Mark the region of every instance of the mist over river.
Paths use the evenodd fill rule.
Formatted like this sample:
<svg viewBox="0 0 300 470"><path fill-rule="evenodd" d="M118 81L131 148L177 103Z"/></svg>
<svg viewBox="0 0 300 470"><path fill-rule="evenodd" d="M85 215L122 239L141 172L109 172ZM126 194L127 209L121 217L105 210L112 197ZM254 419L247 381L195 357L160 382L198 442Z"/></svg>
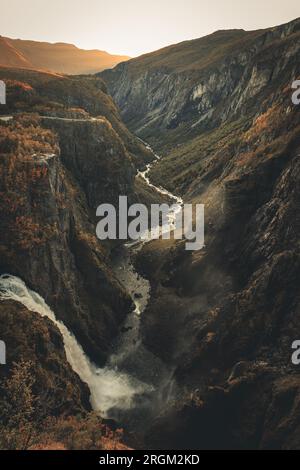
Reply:
<svg viewBox="0 0 300 470"><path fill-rule="evenodd" d="M40 295L28 288L22 280L14 276L7 274L0 276L0 300L6 300L11 299L22 304L31 311L48 318L56 325L62 335L67 359L72 368L89 387L91 395L91 407L105 418L115 420L131 429L143 429L146 420L158 412L168 401L172 397L174 386L172 375L173 371L167 368L160 359L147 350L143 345L140 332L140 321L151 296L151 289L150 282L136 271L132 261L132 255L147 241L141 240L126 245L118 249L112 256L112 267L116 277L133 299L135 308L128 316L115 343L112 347L109 359L105 367L101 369L92 363L75 337L62 322L57 319L55 314ZM148 176L152 166L157 160L158 156L153 163L147 166L145 172L138 172L137 177L141 177L156 191L173 199L178 205L177 212L171 211L168 218L171 225L181 207L183 201L162 188L152 185ZM164 230L164 227L157 227L157 230Z"/></svg>

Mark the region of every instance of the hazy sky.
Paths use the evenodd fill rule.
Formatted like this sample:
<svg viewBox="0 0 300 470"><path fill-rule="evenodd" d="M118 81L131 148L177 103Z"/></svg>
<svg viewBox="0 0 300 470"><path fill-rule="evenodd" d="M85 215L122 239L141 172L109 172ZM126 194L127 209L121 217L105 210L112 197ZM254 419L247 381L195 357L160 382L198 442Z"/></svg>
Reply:
<svg viewBox="0 0 300 470"><path fill-rule="evenodd" d="M133 56L184 40L200 37L216 30L232 28L255 29L281 24L300 16L300 0L1 0L0 9L0 34L8 37L49 41L50 42L69 42L86 49L99 49L114 53L126 54Z"/></svg>

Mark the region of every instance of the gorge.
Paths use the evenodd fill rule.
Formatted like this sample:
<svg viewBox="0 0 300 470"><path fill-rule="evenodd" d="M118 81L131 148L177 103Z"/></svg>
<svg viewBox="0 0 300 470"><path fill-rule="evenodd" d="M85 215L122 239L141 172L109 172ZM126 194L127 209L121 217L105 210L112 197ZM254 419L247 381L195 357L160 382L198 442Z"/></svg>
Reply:
<svg viewBox="0 0 300 470"><path fill-rule="evenodd" d="M122 426L126 445L140 449L300 449L300 370L291 360L291 345L299 336L300 302L299 289L300 269L299 220L300 188L300 107L292 103L293 82L299 78L300 19L287 24L258 31L228 30L178 44L130 60L95 75L70 76L38 70L0 67L0 79L7 83L7 104L1 106L0 133L0 202L1 224L0 259L0 337L7 343L7 365L0 368L2 382L11 378L14 363L31 362L35 396L44 406L43 416L59 419L79 417L79 423L94 410L111 430ZM176 210L166 216L171 227L184 204L205 204L205 245L202 250L186 251L185 239L101 240L96 239L97 209L102 203L118 207L120 194L126 196L128 204L142 204L149 210L152 204L176 204ZM0 411L5 409L5 392L0 395ZM63 440L61 429L55 431L55 442ZM45 399L45 393L51 394L51 402Z"/></svg>
<svg viewBox="0 0 300 470"><path fill-rule="evenodd" d="M149 281L137 273L131 259L132 251L140 249L139 245L146 243L145 238L142 237L133 244L129 242L118 255L114 256L113 267L116 277L132 298L136 308L128 316L125 322L119 338L112 350L105 367L101 369L91 362L74 336L62 322L57 320L54 313L39 294L28 289L23 281L13 276L6 274L0 276L0 301L9 300L21 303L29 310L49 319L56 325L62 336L67 359L73 371L79 375L80 379L88 385L90 392L90 402L93 410L99 412L101 416L107 419L114 419L125 425L130 429L131 425L130 414L135 413L134 431L145 428L146 420L151 418L154 413L158 413L160 408L165 409L167 403L172 397L172 371L168 371L164 364L152 355L142 344L140 333L140 318L147 306L151 293ZM183 201L162 188L156 188L145 176L151 169L150 163L144 173L138 172L137 177L142 175L148 184L159 193L167 194L169 198L179 202ZM171 205L169 216L171 220L175 218L173 207ZM163 228L158 225L157 230L163 232ZM160 397L162 393L164 398L162 403Z"/></svg>

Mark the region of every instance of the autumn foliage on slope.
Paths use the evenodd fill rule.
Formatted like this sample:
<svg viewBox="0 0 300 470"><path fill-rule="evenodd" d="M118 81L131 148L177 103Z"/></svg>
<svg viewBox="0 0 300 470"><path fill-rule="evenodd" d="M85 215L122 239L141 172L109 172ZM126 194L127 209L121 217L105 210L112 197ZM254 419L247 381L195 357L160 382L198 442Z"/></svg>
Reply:
<svg viewBox="0 0 300 470"><path fill-rule="evenodd" d="M34 208L37 203L39 193L43 190L43 183L47 177L48 169L44 159L59 152L54 134L50 131L40 128L37 117L26 115L19 118L10 125L1 122L0 129L0 210L2 217L3 236L0 251L10 245L12 249L26 250L42 243L55 232L56 227L49 225L45 227L35 216ZM6 234L10 234L10 243L5 244ZM32 203L30 213L28 211L29 200Z"/></svg>
<svg viewBox="0 0 300 470"><path fill-rule="evenodd" d="M33 364L29 361L22 361L14 363L9 377L2 381L0 385L1 392L0 399L0 416L1 420L0 431L0 448L7 450L129 450L122 442L123 432L120 428L112 432L103 422L101 418L95 413L89 413L79 416L68 416L48 417L45 413L46 406L51 405L51 397L47 396L47 404L34 394L35 376L32 372Z"/></svg>

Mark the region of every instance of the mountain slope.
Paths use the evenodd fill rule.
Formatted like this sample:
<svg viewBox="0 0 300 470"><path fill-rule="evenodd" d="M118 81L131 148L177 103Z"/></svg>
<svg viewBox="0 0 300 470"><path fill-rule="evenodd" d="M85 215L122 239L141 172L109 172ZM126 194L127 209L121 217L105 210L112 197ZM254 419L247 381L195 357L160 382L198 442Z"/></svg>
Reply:
<svg viewBox="0 0 300 470"><path fill-rule="evenodd" d="M121 62L130 59L126 56L112 55L104 51L94 50L83 50L71 44L61 43L52 43L14 39L0 37L0 65L8 67L16 67L43 70L47 70L60 73L73 75L80 74L90 74L98 72L107 68L111 68Z"/></svg>
<svg viewBox="0 0 300 470"><path fill-rule="evenodd" d="M147 348L175 370L174 381L180 391L167 411L156 418L147 432L146 441L149 448L204 449L300 449L299 406L299 367L292 363L292 343L299 338L300 300L298 285L300 280L299 203L300 107L292 104L292 81L299 78L300 19L285 25L257 32L219 32L203 39L185 43L118 65L115 70L102 73L125 121L143 138L152 142L164 156L153 166L150 176L155 182L182 196L185 201L205 204L205 249L188 254L180 241L152 241L138 253L137 265L152 283L152 296L142 320L143 340Z"/></svg>
<svg viewBox="0 0 300 470"><path fill-rule="evenodd" d="M31 68L31 63L16 49L9 42L6 38L0 37L0 66L14 67L21 68Z"/></svg>
<svg viewBox="0 0 300 470"><path fill-rule="evenodd" d="M94 77L71 77L31 70L0 68L0 77L7 84L7 104L1 107L2 113L14 115L11 122L0 121L0 150L1 156L0 181L2 200L0 210L8 238L2 237L0 271L15 273L44 297L80 340L85 350L99 363L104 363L112 338L118 334L119 328L131 306L130 299L114 276L108 261L110 245L104 247L96 238L96 208L102 203L117 203L120 194L127 195L130 201L136 202L140 199L135 187L136 164L142 165L154 155L130 133L120 118L118 111L100 78ZM21 203L18 209L13 202L14 196ZM43 225L47 227L49 238L42 230ZM8 203L10 209L4 209Z"/></svg>
<svg viewBox="0 0 300 470"><path fill-rule="evenodd" d="M116 280L106 260L109 250L97 242L95 231L95 214L92 208L94 200L88 204L90 173L94 171L95 177L110 179L109 170L115 174L119 166L119 160L123 160L123 171L118 180L129 195L132 191L131 182L134 175L131 163L116 134L106 120L76 122L62 121L60 132L62 141L71 126L77 124L72 149L79 148L73 158L85 160L85 165L81 164L81 184L76 180L71 167L68 171L62 161L66 152L60 156L60 138L52 131L44 129L40 120L34 115L19 116L8 125L0 124L0 144L1 154L0 177L1 202L0 206L3 234L0 246L1 258L0 272L15 274L43 296L57 314L77 337L85 350L97 363L104 363L111 339L117 335L123 319L131 307L131 300ZM88 160L83 148L85 141L80 132L80 124L85 131L89 130L89 141L95 152ZM95 195L98 204L106 198L104 188ZM106 161L112 157L106 153L106 145L113 150L115 157L114 161ZM61 129L65 122L65 130Z"/></svg>
<svg viewBox="0 0 300 470"><path fill-rule="evenodd" d="M154 157L137 138L130 133L121 118L118 109L110 96L102 79L94 76L68 76L38 71L0 67L0 78L7 83L7 104L0 109L1 114L7 114L25 112L34 112L45 116L75 118L80 118L103 116L109 121L124 143L134 162L141 164Z"/></svg>
<svg viewBox="0 0 300 470"><path fill-rule="evenodd" d="M129 127L141 137L149 141L157 148L166 151L190 140L209 128L217 127L221 123L250 112L254 109L258 99L262 100L270 87L274 88L295 76L298 66L300 19L290 23L271 29L246 32L242 30L220 31L206 37L172 46L140 57L118 65L115 69L102 72L101 75L108 85L109 90L120 109L123 118ZM286 72L284 66L289 62Z"/></svg>

